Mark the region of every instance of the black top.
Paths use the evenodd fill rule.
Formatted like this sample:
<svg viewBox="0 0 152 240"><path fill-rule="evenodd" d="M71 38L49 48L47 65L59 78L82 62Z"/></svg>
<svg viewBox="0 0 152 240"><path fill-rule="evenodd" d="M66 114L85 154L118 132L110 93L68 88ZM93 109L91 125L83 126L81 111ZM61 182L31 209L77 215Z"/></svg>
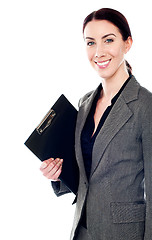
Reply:
<svg viewBox="0 0 152 240"><path fill-rule="evenodd" d="M92 153L95 140L104 123L110 112L115 103L123 90L131 78L133 76L129 76L129 77L125 82L119 91L113 98L110 106L108 106L101 118L95 133L93 134L95 126L94 120L94 116L96 108L96 105L100 95L102 88L103 88L101 83L100 86L99 84L98 91L95 97L90 111L87 118L86 122L82 131L81 138L81 145L83 158L85 167L86 173L88 180L89 180L91 168L92 160Z"/></svg>

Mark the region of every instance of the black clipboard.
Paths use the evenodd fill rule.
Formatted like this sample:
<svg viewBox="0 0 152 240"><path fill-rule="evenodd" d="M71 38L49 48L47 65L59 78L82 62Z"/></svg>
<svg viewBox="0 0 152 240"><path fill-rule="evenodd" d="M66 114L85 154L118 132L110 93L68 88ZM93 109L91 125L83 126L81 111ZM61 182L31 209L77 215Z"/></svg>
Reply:
<svg viewBox="0 0 152 240"><path fill-rule="evenodd" d="M62 94L55 103L50 110L46 115L41 122L32 133L26 141L25 144L38 158L42 161L46 160L50 158L62 158L63 162L62 171L59 178L75 195L77 193L79 180L79 173L78 166L76 161L75 152L75 130L77 115L77 111L74 107L63 94Z"/></svg>

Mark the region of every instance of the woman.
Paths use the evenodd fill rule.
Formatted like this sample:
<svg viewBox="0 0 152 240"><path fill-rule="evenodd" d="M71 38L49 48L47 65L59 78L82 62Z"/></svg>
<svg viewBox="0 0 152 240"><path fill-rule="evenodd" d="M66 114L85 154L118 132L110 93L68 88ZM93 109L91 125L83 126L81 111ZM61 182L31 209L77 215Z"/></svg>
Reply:
<svg viewBox="0 0 152 240"><path fill-rule="evenodd" d="M83 240L151 240L152 236L152 106L152 94L147 90L140 86L132 74L132 70L130 66L125 60L125 55L130 49L132 45L132 38L128 22L122 14L112 9L100 9L85 18L83 28L83 32L88 58L92 66L98 73L102 79L102 84L94 91L85 95L79 102L79 109L76 128L75 146L76 156L80 171L80 180L77 198L76 210L73 227L70 239ZM57 180L62 170L62 159L49 159L42 164L41 169L44 175L53 181L58 181L52 184L56 194L61 195L68 191L64 185Z"/></svg>

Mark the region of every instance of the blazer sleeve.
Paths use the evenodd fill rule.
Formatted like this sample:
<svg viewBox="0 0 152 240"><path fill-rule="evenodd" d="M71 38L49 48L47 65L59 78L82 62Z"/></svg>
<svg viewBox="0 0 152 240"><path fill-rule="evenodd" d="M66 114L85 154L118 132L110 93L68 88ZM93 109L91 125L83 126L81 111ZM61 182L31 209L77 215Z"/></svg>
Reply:
<svg viewBox="0 0 152 240"><path fill-rule="evenodd" d="M144 114L142 124L142 141L143 153L144 165L145 185L146 205L146 211L145 230L145 235L144 240L150 240L152 235L152 101L150 101L149 105Z"/></svg>
<svg viewBox="0 0 152 240"><path fill-rule="evenodd" d="M65 184L64 184L60 181L55 182L51 181L52 189L53 187L54 192L56 195L58 197L71 192L66 186Z"/></svg>

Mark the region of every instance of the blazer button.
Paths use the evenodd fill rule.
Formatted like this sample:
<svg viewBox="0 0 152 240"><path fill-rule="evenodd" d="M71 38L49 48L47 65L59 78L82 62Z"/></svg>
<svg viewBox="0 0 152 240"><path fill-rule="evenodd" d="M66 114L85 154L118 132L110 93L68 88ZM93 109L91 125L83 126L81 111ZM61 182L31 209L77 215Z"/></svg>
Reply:
<svg viewBox="0 0 152 240"><path fill-rule="evenodd" d="M84 184L87 188L87 182L84 182Z"/></svg>

